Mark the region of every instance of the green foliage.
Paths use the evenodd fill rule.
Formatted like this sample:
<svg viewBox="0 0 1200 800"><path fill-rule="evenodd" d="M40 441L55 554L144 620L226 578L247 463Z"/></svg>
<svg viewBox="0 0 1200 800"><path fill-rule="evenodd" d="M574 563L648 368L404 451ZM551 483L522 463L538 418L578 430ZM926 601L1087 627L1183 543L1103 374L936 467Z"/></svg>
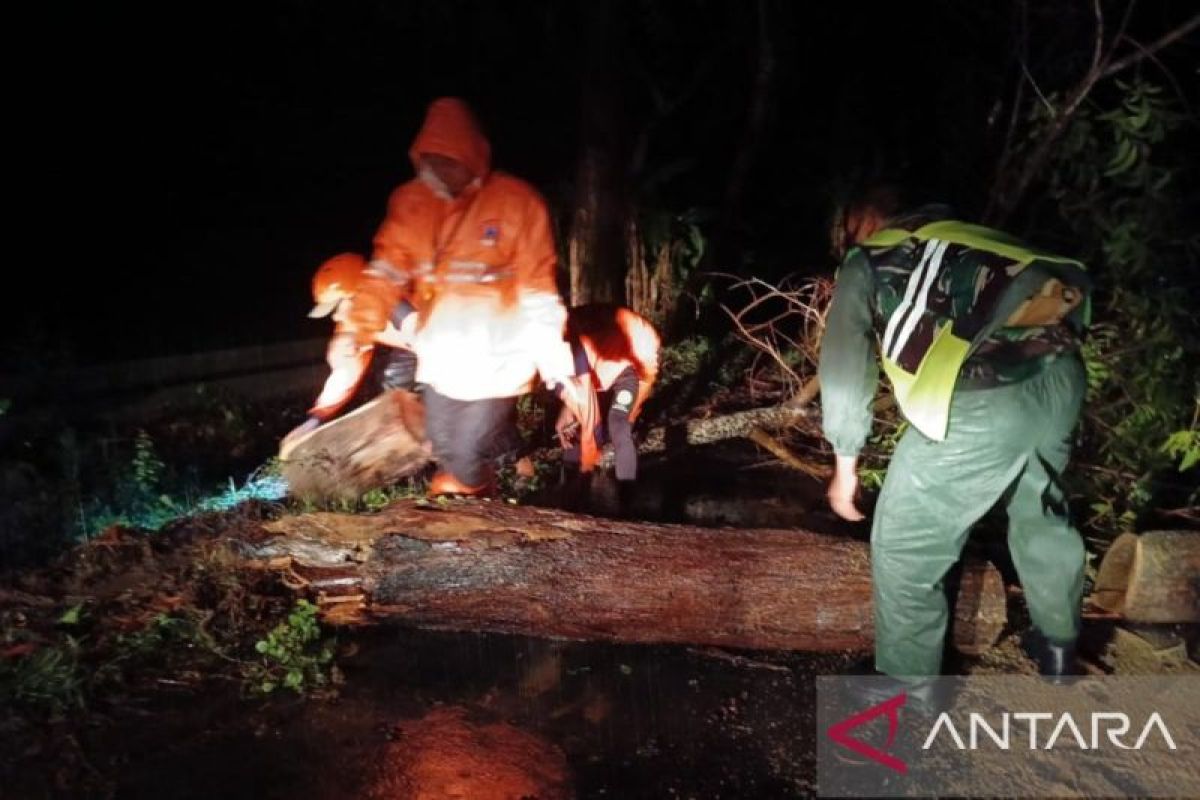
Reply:
<svg viewBox="0 0 1200 800"><path fill-rule="evenodd" d="M428 488L428 481L419 477L412 477L393 485L369 491L360 498L359 505L362 510L371 511L378 511L389 505L396 500L407 499L417 499L425 496Z"/></svg>
<svg viewBox="0 0 1200 800"><path fill-rule="evenodd" d="M1180 211L1186 207L1184 182L1191 152L1182 142L1186 117L1160 88L1140 79L1117 85L1110 101L1081 106L1058 147L1047 174L1047 193L1061 222L1078 244L1096 279L1095 324L1084 351L1089 387L1081 449L1076 460L1083 462L1081 493L1090 498L1092 531L1106 538L1137 525L1146 513L1165 504L1188 502L1177 473L1194 468L1197 461L1197 399L1200 395L1200 331L1191 301L1199 287L1197 265L1200 241ZM1029 136L1035 140L1052 120L1040 105L1033 118Z"/></svg>
<svg viewBox="0 0 1200 800"><path fill-rule="evenodd" d="M697 209L690 209L681 213L653 210L644 210L639 219L643 243L650 260L655 261L664 253L672 266L671 278L676 285L680 285L688 279L702 260L708 247L708 242L701 226L702 215Z"/></svg>
<svg viewBox="0 0 1200 800"><path fill-rule="evenodd" d="M231 660L202 624L203 616L197 609L188 609L172 614L158 614L139 630L107 636L82 603L70 607L58 616L55 635L48 641L32 638L20 627L5 627L0 642L9 647L28 648L29 652L0 658L0 694L29 710L55 716L90 705L89 700L113 686L125 684L134 672L152 662L166 664L186 653L194 666L196 655Z"/></svg>
<svg viewBox="0 0 1200 800"><path fill-rule="evenodd" d="M558 461L541 460L530 456L530 463L533 469L533 475L521 475L516 461L504 463L497 472L497 479L499 496L509 503L516 504L524 502L537 493L557 483L561 465Z"/></svg>
<svg viewBox="0 0 1200 800"><path fill-rule="evenodd" d="M156 492L165 470L165 465L155 451L152 439L145 430L139 430L135 440L133 458L130 465L129 481L134 492L139 500L152 495Z"/></svg>
<svg viewBox="0 0 1200 800"><path fill-rule="evenodd" d="M309 513L319 511L328 511L345 513L378 512L399 499L416 499L424 497L427 491L428 481L420 476L405 479L393 485L372 489L355 498L289 498L284 505L293 513Z"/></svg>
<svg viewBox="0 0 1200 800"><path fill-rule="evenodd" d="M80 624L83 618L84 612L84 603L79 603L67 609L60 617L58 621L60 625L71 626Z"/></svg>
<svg viewBox="0 0 1200 800"><path fill-rule="evenodd" d="M1178 461L1178 471L1183 472L1194 467L1200 460L1200 433L1194 423L1190 429L1175 432L1169 436L1162 449L1169 457ZM1196 407L1200 411L1200 402Z"/></svg>
<svg viewBox="0 0 1200 800"><path fill-rule="evenodd" d="M0 696L9 698L16 704L58 716L84 706L84 675L79 663L79 643L74 637L66 636L61 644L42 647L24 657L0 659Z"/></svg>
<svg viewBox="0 0 1200 800"><path fill-rule="evenodd" d="M228 659L223 647L207 632L203 624L204 618L201 612L192 607L172 614L160 613L140 630L119 636L114 651L114 661L135 660L173 648L183 648L199 651L208 655Z"/></svg>
<svg viewBox="0 0 1200 800"><path fill-rule="evenodd" d="M282 688L289 689L299 694L327 685L330 681L330 671L334 654L334 642L323 638L316 605L300 598L286 619L274 627L265 638L258 641L254 647L260 658L258 662L248 665L244 673L249 688L255 693L268 694Z"/></svg>
<svg viewBox="0 0 1200 800"><path fill-rule="evenodd" d="M859 476L861 484L866 490L877 491L881 489L887 472L887 464L900 439L909 426L907 421L894 412L885 416L880 425L877 419L878 433L874 433L869 440L869 447L865 449L864 458L859 467Z"/></svg>
<svg viewBox="0 0 1200 800"><path fill-rule="evenodd" d="M110 485L86 499L79 499L80 516L79 523L80 532L86 539L112 525L122 525L155 529L190 512L187 504L173 498L162 488L168 468L158 454L151 436L144 430L139 430L134 438L131 452L125 465L113 474ZM78 453L73 441L62 441L63 452Z"/></svg>
<svg viewBox="0 0 1200 800"><path fill-rule="evenodd" d="M548 391L541 390L518 397L517 404L517 424L518 432L523 442L527 445L537 442L548 426L547 410L552 407L557 411L558 403L552 397Z"/></svg>
<svg viewBox="0 0 1200 800"><path fill-rule="evenodd" d="M660 368L658 378L658 391L665 392L671 387L693 377L699 373L712 353L713 347L709 339L702 336L694 336L682 340L677 343L663 346L660 355Z"/></svg>
<svg viewBox="0 0 1200 800"><path fill-rule="evenodd" d="M636 219L637 246L629 251L632 261L626 283L629 304L638 312L658 325L665 324L675 313L679 302L693 303L698 307L710 303L715 293L711 281L700 281L697 272L706 255L709 242L702 226L703 214L694 208L679 214L653 205L643 205Z"/></svg>
<svg viewBox="0 0 1200 800"><path fill-rule="evenodd" d="M75 489L70 493L79 510L78 533L87 539L114 524L155 530L170 522L199 512L224 511L248 500L279 500L286 494L286 487L277 458L272 458L255 470L240 488L230 476L225 487L208 487L202 492L196 492L194 484L180 478L179 470L170 468L159 455L153 439L145 430L139 430L133 440L127 463L113 473L107 485L101 485L86 499L79 497L79 449L69 428L60 437L60 446L72 477L69 483ZM358 510L361 504L355 504L353 510Z"/></svg>

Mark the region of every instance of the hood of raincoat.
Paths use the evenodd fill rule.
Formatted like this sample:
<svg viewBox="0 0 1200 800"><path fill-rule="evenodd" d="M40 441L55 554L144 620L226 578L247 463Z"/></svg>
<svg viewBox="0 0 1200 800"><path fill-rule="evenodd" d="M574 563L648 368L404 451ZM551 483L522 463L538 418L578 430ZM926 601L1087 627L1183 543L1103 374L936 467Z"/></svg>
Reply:
<svg viewBox="0 0 1200 800"><path fill-rule="evenodd" d="M408 152L415 168L419 169L418 160L421 153L431 153L454 159L464 165L478 178L485 178L490 170L490 144L481 131L473 113L463 101L456 98L440 98L430 105L423 124Z"/></svg>

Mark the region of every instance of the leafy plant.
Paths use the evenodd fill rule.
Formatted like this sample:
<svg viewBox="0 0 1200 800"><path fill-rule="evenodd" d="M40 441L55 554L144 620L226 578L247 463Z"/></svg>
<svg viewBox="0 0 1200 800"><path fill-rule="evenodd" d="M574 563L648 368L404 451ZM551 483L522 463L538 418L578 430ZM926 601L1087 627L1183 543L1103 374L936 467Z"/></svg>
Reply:
<svg viewBox="0 0 1200 800"><path fill-rule="evenodd" d="M673 385L695 376L701 370L712 351L712 344L708 338L701 336L693 336L663 347L660 354L660 369L658 377L658 391L665 391Z"/></svg>
<svg viewBox="0 0 1200 800"><path fill-rule="evenodd" d="M1200 432L1193 423L1192 428L1175 432L1169 436L1162 449L1167 455L1178 461L1178 471L1183 472L1190 469L1200 462Z"/></svg>
<svg viewBox="0 0 1200 800"><path fill-rule="evenodd" d="M266 637L256 642L255 649L260 656L259 661L246 667L245 676L250 689L256 693L269 694L283 687L300 694L330 683L330 670L334 654L334 641L323 638L316 605L306 600L299 599L285 621L275 626Z"/></svg>
<svg viewBox="0 0 1200 800"><path fill-rule="evenodd" d="M859 478L864 489L875 491L881 490L886 475L888 462L900 439L909 426L907 421L893 412L884 415L881 421L877 420L877 431L870 437L869 446L865 452L865 457L859 467Z"/></svg>
<svg viewBox="0 0 1200 800"><path fill-rule="evenodd" d="M712 297L711 281L702 283L696 280L696 273L708 249L708 240L702 227L703 214L695 208L679 213L645 206L631 225L630 268L626 280L626 293L631 307L657 324L664 324L674 313L679 302L707 303ZM685 287L700 287L695 296L683 297Z"/></svg>
<svg viewBox="0 0 1200 800"><path fill-rule="evenodd" d="M43 646L24 656L0 659L0 696L10 697L17 704L44 711L56 716L73 709L83 708L85 679L79 661L80 646L78 640L68 634L59 645Z"/></svg>
<svg viewBox="0 0 1200 800"><path fill-rule="evenodd" d="M1199 288L1197 265L1200 243L1184 216L1188 149L1179 142L1187 118L1161 88L1139 78L1129 82L1116 82L1116 93L1105 103L1093 101L1080 108L1052 158L1047 177L1047 196L1054 204L1055 216L1077 244L1096 278L1095 325L1083 351L1089 381L1080 451L1079 492L1090 498L1092 531L1104 539L1137 525L1147 513L1172 502L1193 502L1176 476L1197 464L1197 410L1200 392L1200 328L1189 300ZM1038 106L1031 120L1030 137L1054 123L1045 107Z"/></svg>

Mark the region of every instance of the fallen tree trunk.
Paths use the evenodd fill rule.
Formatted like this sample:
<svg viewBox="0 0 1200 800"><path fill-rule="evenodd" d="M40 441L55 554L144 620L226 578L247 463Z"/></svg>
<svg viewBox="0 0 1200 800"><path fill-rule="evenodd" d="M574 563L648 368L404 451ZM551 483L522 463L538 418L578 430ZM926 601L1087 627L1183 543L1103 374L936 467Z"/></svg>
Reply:
<svg viewBox="0 0 1200 800"><path fill-rule="evenodd" d="M686 446L709 444L733 438L752 438L755 431L773 431L793 427L802 427L815 434L821 433L818 412L809 405L820 385L813 379L791 400L776 405L739 411L713 417L688 419L679 424L650 428L638 448L641 453L654 453ZM879 397L872 406L876 413L881 413L894 405L894 398L890 394Z"/></svg>
<svg viewBox="0 0 1200 800"><path fill-rule="evenodd" d="M874 638L868 549L866 543L798 530L711 529L599 519L556 510L482 502L427 503L402 500L377 515L318 513L287 517L267 525L258 538L242 542L244 552L259 565L278 569L292 588L314 593L328 620L348 625L389 618L424 627L500 632L569 639L681 643L762 649L824 651L869 649ZM974 563L964 571L953 638L964 651L979 652L994 643L1005 623L1004 589L998 573L991 567Z"/></svg>
<svg viewBox="0 0 1200 800"><path fill-rule="evenodd" d="M713 417L687 420L676 426L656 427L649 430L638 449L644 453L659 452L687 445L701 445L729 439L749 436L755 428L777 429L803 423L809 418L808 412L803 408L786 404L751 409Z"/></svg>

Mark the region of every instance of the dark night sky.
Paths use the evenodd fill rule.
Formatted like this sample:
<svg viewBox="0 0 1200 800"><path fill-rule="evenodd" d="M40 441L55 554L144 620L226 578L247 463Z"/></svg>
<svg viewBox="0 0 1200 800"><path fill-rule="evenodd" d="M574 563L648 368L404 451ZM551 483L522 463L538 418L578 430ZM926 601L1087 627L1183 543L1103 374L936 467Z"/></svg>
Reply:
<svg viewBox="0 0 1200 800"><path fill-rule="evenodd" d="M569 192L578 150L581 26L571 3L428 1L321 2L270 0L237 4L98 4L58 10L27 30L44 43L24 65L30 76L18 92L30 136L22 155L34 178L24 196L36 257L39 288L17 316L9 351L83 363L327 334L327 323L306 320L309 275L322 259L345 249L366 250L390 189L410 176L406 151L428 101L442 94L458 94L473 103L491 136L497 165L533 181L561 213ZM774 101L746 205L763 248L783 260L819 257L830 178L883 152L901 169L953 177L932 187L952 193L974 179L984 116L1008 65L1003 28L979 26L953 1L867 14L855 4L772 2L772 37L778 57ZM668 198L678 209L717 205L741 129L754 67L752 2L634 2L620 3L623 110L633 126L649 108L644 72L677 86L706 59L717 59L700 90L652 138L651 160L663 164L682 158L689 167ZM947 131L946 109L972 112Z"/></svg>

